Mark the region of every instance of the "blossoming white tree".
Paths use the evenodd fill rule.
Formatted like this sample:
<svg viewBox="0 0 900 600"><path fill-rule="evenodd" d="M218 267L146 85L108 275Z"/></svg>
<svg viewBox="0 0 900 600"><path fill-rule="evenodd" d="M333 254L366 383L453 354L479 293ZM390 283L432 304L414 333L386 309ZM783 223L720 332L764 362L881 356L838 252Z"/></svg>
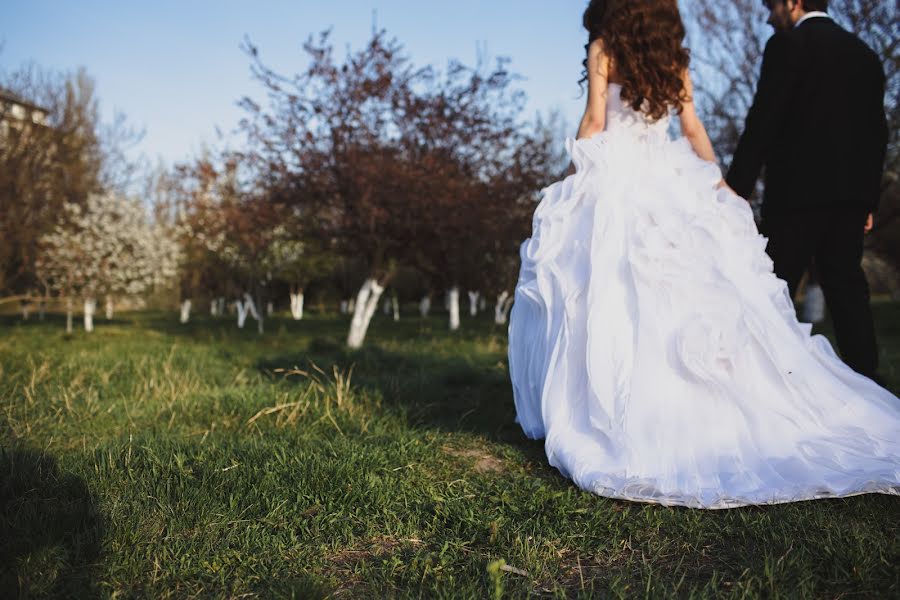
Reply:
<svg viewBox="0 0 900 600"><path fill-rule="evenodd" d="M179 251L178 246L170 232L151 222L140 201L107 193L90 195L84 207L70 203L64 204L62 217L54 229L41 239L42 251L36 264L40 278L66 298L67 314L67 331L71 331L73 299L80 296L83 301L85 331L92 331L96 300L101 295L139 295L154 286L161 285L175 276Z"/></svg>

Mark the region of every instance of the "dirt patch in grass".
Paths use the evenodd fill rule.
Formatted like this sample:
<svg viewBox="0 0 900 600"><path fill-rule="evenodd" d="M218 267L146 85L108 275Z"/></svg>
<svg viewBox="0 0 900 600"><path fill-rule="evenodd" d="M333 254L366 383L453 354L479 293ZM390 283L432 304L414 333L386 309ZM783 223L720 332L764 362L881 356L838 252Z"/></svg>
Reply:
<svg viewBox="0 0 900 600"><path fill-rule="evenodd" d="M505 466L502 460L483 449L475 448L458 448L446 445L442 447L442 451L451 456L472 461L472 469L480 473L500 473L505 470Z"/></svg>
<svg viewBox="0 0 900 600"><path fill-rule="evenodd" d="M357 571L360 564L378 561L399 553L410 552L424 545L423 541L416 538L396 538L388 536L375 536L355 543L349 547L341 549L327 556L325 560L326 564L321 574L338 580L338 585L328 597L332 598L357 597L366 591L365 583Z"/></svg>

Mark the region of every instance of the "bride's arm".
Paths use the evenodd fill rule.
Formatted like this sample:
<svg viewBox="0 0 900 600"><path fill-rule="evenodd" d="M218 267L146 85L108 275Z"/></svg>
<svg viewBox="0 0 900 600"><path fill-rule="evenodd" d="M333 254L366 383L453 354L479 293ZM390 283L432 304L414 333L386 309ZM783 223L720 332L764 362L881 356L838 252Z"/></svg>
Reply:
<svg viewBox="0 0 900 600"><path fill-rule="evenodd" d="M685 70L684 83L687 99L682 105L682 110L680 114L680 121L682 133L688 140L697 155L704 160L711 162L717 162L712 145L705 128L697 115L693 98L693 88L689 73Z"/></svg>
<svg viewBox="0 0 900 600"><path fill-rule="evenodd" d="M697 115L693 98L693 86L689 74L686 69L684 76L684 82L687 99L682 105L682 111L680 115L680 121L682 133L688 140L696 154L702 159L710 162L718 163L710 140L704 126ZM727 187L727 183L723 179L717 184L717 188Z"/></svg>
<svg viewBox="0 0 900 600"><path fill-rule="evenodd" d="M586 107L580 123L577 135L578 139L590 137L604 130L605 126L609 63L609 58L604 49L602 40L598 39L591 43L588 49L588 62L587 66L588 84L588 95Z"/></svg>
<svg viewBox="0 0 900 600"><path fill-rule="evenodd" d="M604 50L602 40L597 39L588 46L587 64L588 88L587 103L577 133L577 139L588 138L604 130L606 117L606 106L609 66L609 58ZM570 164L566 175L573 175L576 171L574 162Z"/></svg>

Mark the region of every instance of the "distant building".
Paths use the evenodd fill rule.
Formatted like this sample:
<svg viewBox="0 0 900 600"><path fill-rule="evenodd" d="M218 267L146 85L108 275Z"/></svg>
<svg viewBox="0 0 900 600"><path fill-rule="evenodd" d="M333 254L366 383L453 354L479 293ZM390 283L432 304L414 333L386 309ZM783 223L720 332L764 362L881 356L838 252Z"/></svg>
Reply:
<svg viewBox="0 0 900 600"><path fill-rule="evenodd" d="M48 110L29 102L6 90L0 88L0 140L6 137L11 128L20 130L23 124L33 124L44 127L48 126Z"/></svg>

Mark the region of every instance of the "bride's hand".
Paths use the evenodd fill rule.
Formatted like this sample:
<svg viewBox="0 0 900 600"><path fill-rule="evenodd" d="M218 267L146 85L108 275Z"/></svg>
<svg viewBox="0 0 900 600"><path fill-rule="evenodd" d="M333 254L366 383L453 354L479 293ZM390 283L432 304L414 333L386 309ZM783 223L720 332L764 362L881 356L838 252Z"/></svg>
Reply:
<svg viewBox="0 0 900 600"><path fill-rule="evenodd" d="M724 178L720 180L716 186L717 190L725 188L726 189L730 192L735 195L738 195L727 183L725 179Z"/></svg>

